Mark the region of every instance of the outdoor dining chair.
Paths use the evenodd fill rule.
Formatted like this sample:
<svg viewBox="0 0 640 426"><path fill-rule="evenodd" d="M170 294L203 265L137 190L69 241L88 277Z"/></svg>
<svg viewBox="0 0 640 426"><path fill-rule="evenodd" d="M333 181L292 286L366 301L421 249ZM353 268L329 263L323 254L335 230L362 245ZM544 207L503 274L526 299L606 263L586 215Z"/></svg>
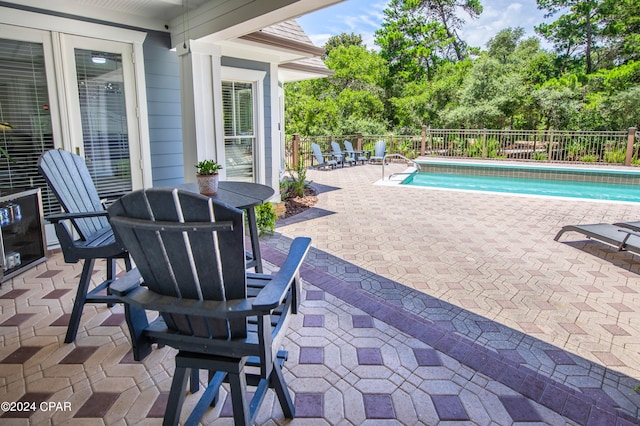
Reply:
<svg viewBox="0 0 640 426"><path fill-rule="evenodd" d="M127 251L116 241L107 217L106 211L83 159L79 156L63 150L48 150L39 158L38 168L65 211L64 213L48 215L46 219L53 224L66 263L77 263L80 259L84 262L65 338L66 344L75 341L84 305L88 303L106 303L110 306L119 301L116 297L110 294L109 287L116 274L116 259L124 259L126 270L132 269ZM106 280L89 290L92 275L96 259L106 259Z"/></svg>
<svg viewBox="0 0 640 426"><path fill-rule="evenodd" d="M150 353L152 343L177 349L173 379L164 418L164 425L178 424L184 399L187 379L191 375L191 391L197 390L197 370L209 370L209 383L198 404L187 420L187 424L197 423L209 406L217 402L219 389L224 380L229 382L235 425L252 424L268 389L273 387L285 417L294 418L294 407L281 368L288 354L279 349L291 314L297 313L301 288L299 270L309 248L310 238L296 237L279 271L274 275L246 273L244 255L244 218L241 210L189 191L165 188L134 191L114 203L109 209L111 223L119 240L128 248L136 268L117 279L112 288L125 304L125 314L132 341L134 360L142 360ZM147 319L147 310L159 313L152 322ZM254 396L249 402L247 386L255 386Z"/></svg>

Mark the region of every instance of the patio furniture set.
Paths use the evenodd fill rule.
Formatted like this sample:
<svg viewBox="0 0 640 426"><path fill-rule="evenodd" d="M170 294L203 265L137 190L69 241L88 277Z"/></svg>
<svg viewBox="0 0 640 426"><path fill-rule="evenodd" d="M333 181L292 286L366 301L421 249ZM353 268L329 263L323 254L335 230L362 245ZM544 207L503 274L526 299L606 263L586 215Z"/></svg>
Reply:
<svg viewBox="0 0 640 426"><path fill-rule="evenodd" d="M123 303L135 360L140 361L152 352L152 345L173 347L178 350L175 360L175 369L163 424L178 425L188 378L192 394L199 389L198 370L208 370L209 383L197 406L190 414L187 424L197 424L208 408L218 402L219 389L223 382L229 383L235 425L252 424L268 389L273 388L286 418L294 418L294 406L281 370L288 353L279 349L290 315L297 313L301 297L300 268L310 247L310 238L300 237L292 241L287 258L277 274L247 273L250 266L261 272L260 258L255 256L248 263L245 248L244 211L213 197L204 196L186 188L153 188L129 193L104 209L82 157L60 150L51 150L42 155L38 166L66 212L47 217L53 222L66 262L73 263L83 259L84 264L65 341L69 344L75 340L85 303ZM96 259L106 259L107 279L92 290L89 286ZM252 210L255 201L249 201L231 186L228 199ZM119 278L115 276L115 259L124 259L127 272ZM249 398L247 386L256 386L253 396ZM150 311L160 314L151 321Z"/></svg>
<svg viewBox="0 0 640 426"><path fill-rule="evenodd" d="M344 150L342 150L339 143L335 141L331 142L332 152L323 152L318 144L314 143L311 144L313 154L312 163L313 167L313 157L317 163L316 168L328 168L332 169L336 168L339 163L342 168L346 162L350 165L356 165L359 161L361 164L379 162L383 163L386 153L386 142L381 140L376 143L374 149L370 151L366 150L355 150L351 142L346 140L343 142Z"/></svg>

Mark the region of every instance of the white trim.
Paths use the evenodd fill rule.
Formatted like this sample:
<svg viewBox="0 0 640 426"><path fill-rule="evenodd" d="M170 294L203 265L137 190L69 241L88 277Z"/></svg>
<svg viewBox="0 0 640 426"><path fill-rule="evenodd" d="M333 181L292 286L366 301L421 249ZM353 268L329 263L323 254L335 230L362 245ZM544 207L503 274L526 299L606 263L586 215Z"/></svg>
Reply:
<svg viewBox="0 0 640 426"><path fill-rule="evenodd" d="M19 22L21 26L36 29L59 32L74 35L105 39L129 43L137 42L142 43L146 37L146 33L144 32L115 27L99 24L86 22L72 19L3 7L0 7L0 23L4 23L16 26Z"/></svg>
<svg viewBox="0 0 640 426"><path fill-rule="evenodd" d="M219 88L219 96L216 96L220 101L219 115L221 120L222 115L222 103L221 99L222 95L221 84L222 80L251 83L254 85L254 117L256 124L254 155L255 163L254 178L257 183L267 184L266 179L265 135L264 130L264 79L267 73L263 71L221 66L221 78ZM224 161L224 131L222 121L217 133L218 139L221 143L223 154L222 158Z"/></svg>

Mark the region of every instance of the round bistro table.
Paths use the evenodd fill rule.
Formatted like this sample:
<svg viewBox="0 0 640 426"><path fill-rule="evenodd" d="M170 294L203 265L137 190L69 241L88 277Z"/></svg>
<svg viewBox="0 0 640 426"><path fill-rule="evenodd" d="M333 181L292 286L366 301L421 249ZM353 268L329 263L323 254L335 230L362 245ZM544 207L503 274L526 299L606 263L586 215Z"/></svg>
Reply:
<svg viewBox="0 0 640 426"><path fill-rule="evenodd" d="M255 210L255 206L259 205L270 199L276 193L271 187L260 184L248 182L220 181L217 194L209 197L215 201L220 201L235 207L246 211L248 220L250 241L251 243L252 257L247 263L247 268L255 268L255 272L259 273L263 272ZM178 187L194 192L198 192L198 188L197 183L186 183Z"/></svg>

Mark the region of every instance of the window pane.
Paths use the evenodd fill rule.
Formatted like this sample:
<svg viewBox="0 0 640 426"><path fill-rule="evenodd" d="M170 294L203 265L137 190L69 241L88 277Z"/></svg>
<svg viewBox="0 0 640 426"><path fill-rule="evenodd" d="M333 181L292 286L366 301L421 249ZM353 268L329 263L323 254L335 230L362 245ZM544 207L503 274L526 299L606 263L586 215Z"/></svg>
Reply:
<svg viewBox="0 0 640 426"><path fill-rule="evenodd" d="M222 82L223 106L223 110L224 132L225 136L235 136L233 121L233 82Z"/></svg>
<svg viewBox="0 0 640 426"><path fill-rule="evenodd" d="M121 54L101 52L93 52L88 50L76 49L75 54L78 90L81 114L85 160L100 196L111 199L117 198L132 190L130 167L129 144Z"/></svg>
<svg viewBox="0 0 640 426"><path fill-rule="evenodd" d="M253 135L253 111L252 88L252 84L248 83L235 83L234 91L235 95L236 135Z"/></svg>
<svg viewBox="0 0 640 426"><path fill-rule="evenodd" d="M239 82L223 81L222 85L223 99L223 112L225 139L225 164L227 180L254 182L254 151L255 137L254 133L253 84Z"/></svg>
<svg viewBox="0 0 640 426"><path fill-rule="evenodd" d="M59 208L52 194L37 169L37 163L40 155L45 151L54 147L51 124L43 48L42 44L4 39L0 39L0 176L1 187L8 188L42 187L43 205L46 214Z"/></svg>

